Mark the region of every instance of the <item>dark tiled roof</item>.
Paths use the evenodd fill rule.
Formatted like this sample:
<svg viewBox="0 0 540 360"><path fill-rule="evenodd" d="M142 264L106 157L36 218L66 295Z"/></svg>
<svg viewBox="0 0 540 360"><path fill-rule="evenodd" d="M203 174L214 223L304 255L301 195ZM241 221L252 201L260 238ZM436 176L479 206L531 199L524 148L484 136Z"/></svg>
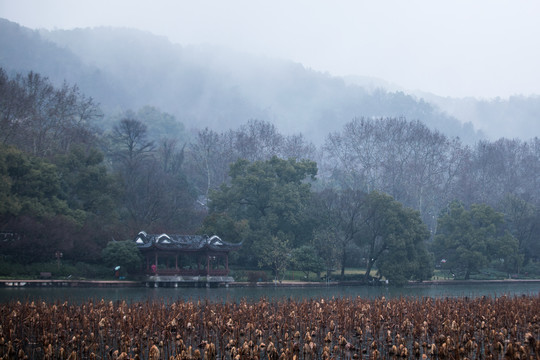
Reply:
<svg viewBox="0 0 540 360"><path fill-rule="evenodd" d="M224 252L238 249L241 247L242 243L235 244L226 242L222 240L217 236L197 235L179 235L157 234L148 234L142 230L134 240L140 250L147 249L174 250L197 251L205 249Z"/></svg>

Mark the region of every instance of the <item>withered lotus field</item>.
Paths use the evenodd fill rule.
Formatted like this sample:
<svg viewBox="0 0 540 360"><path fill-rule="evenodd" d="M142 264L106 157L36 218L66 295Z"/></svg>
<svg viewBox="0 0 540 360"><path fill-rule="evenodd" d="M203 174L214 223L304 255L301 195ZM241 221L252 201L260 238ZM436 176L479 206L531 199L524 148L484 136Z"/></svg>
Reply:
<svg viewBox="0 0 540 360"><path fill-rule="evenodd" d="M8 359L288 359L535 359L540 359L540 294L519 297L439 298L418 298L374 299L352 298L270 301L263 299L254 302L242 301L235 303L180 301L172 303L154 302L86 302L81 304L32 302L13 302L1 305L0 322L0 357Z"/></svg>

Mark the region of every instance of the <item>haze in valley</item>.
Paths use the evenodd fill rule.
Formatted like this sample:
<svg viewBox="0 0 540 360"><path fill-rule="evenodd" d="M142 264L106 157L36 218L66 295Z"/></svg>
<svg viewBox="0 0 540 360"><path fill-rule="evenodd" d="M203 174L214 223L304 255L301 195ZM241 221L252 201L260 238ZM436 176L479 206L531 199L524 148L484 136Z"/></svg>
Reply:
<svg viewBox="0 0 540 360"><path fill-rule="evenodd" d="M167 37L172 42L182 44L211 44L246 52L296 61L309 68L339 76L355 75L381 79L407 90L429 92L440 96L488 98L540 94L540 48L537 43L540 36L540 3L536 1L520 1L482 0L473 2L464 0L436 2L424 0L400 1L345 1L331 2L318 0L270 1L235 0L231 1L198 1L84 0L80 1L60 0L0 0L0 16L33 29L68 29L103 26L136 28Z"/></svg>

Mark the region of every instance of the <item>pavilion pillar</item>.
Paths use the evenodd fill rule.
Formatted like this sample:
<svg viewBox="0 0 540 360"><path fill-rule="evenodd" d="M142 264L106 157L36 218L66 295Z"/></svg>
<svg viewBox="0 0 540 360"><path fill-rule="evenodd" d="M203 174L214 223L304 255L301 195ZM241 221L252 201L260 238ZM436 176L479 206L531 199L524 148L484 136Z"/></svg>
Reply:
<svg viewBox="0 0 540 360"><path fill-rule="evenodd" d="M175 259L175 269L178 270L178 254L176 254Z"/></svg>
<svg viewBox="0 0 540 360"><path fill-rule="evenodd" d="M228 261L228 253L226 253L225 256L225 266L227 276L229 274Z"/></svg>
<svg viewBox="0 0 540 360"><path fill-rule="evenodd" d="M210 257L207 253L206 258L207 265L206 263L207 272L207 276L211 275L210 274Z"/></svg>

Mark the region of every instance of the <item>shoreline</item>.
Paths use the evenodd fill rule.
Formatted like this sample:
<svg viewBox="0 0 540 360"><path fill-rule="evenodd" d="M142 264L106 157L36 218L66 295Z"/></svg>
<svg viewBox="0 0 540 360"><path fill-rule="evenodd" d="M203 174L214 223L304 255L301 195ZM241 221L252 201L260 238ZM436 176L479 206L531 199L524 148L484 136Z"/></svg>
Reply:
<svg viewBox="0 0 540 360"><path fill-rule="evenodd" d="M103 288L148 287L148 280L139 281L133 280L84 280L34 279L30 280L20 279L2 279L0 282L0 287L7 288L38 287L92 287ZM283 281L278 283L272 282L259 282L255 283L243 282L212 283L204 282L187 282L180 285L182 287L232 287L236 288L247 287L317 287L350 286L365 286L367 287L392 286L384 284L368 284L357 281L310 282L290 281ZM409 282L405 287L430 286L449 285L484 284L540 283L540 279L502 279L498 280L432 280L420 282ZM155 283L154 287L170 287L162 283Z"/></svg>

